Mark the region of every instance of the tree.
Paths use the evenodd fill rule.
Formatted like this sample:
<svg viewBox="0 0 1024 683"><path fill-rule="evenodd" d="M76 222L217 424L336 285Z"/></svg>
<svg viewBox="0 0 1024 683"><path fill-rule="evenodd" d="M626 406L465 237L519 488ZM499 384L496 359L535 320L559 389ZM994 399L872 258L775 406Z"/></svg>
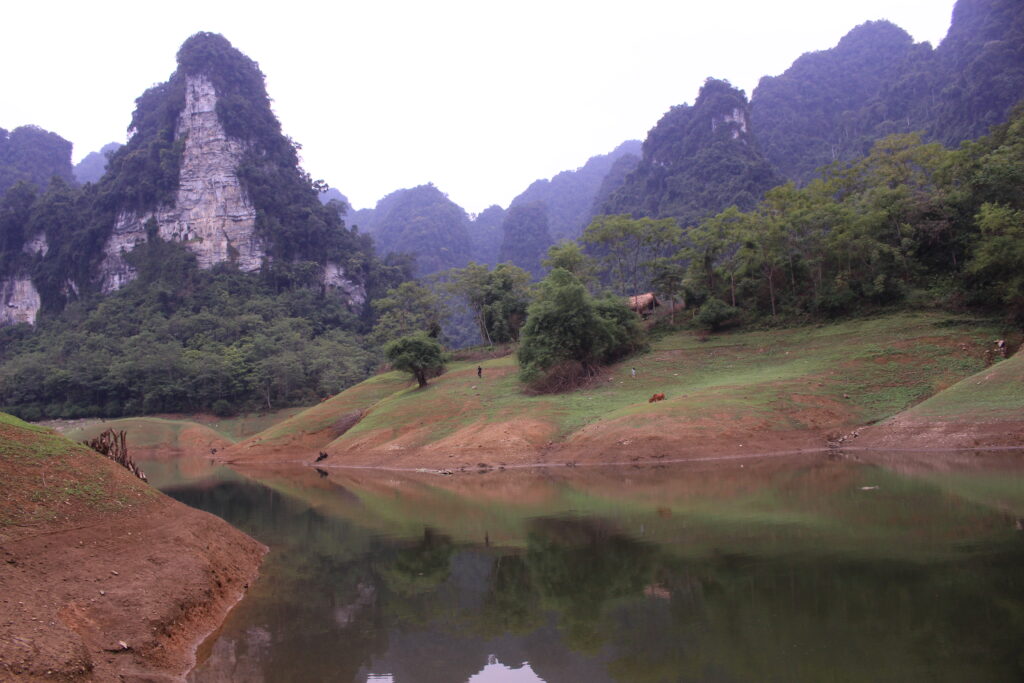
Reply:
<svg viewBox="0 0 1024 683"><path fill-rule="evenodd" d="M704 303L696 317L696 321L702 327L710 331L716 331L722 328L727 323L735 318L738 312L737 309L716 298L711 298Z"/></svg>
<svg viewBox="0 0 1024 683"><path fill-rule="evenodd" d="M674 325L675 298L682 295L684 309L686 305L685 294L685 269L677 260L666 258L659 258L652 265L652 284L656 290L669 300L670 322Z"/></svg>
<svg viewBox="0 0 1024 683"><path fill-rule="evenodd" d="M650 267L653 261L676 251L682 232L674 219L632 219L627 215L597 216L584 232L583 241L601 253L606 275L615 291L623 295L634 295L647 290L650 277Z"/></svg>
<svg viewBox="0 0 1024 683"><path fill-rule="evenodd" d="M538 296L528 309L527 321L523 328L518 356L521 379L539 386L547 379L560 375L552 388L559 389L580 379L593 375L598 366L639 348L643 337L638 318L621 299L611 298L596 301L572 274L561 268L555 268L540 284Z"/></svg>
<svg viewBox="0 0 1024 683"><path fill-rule="evenodd" d="M524 270L510 263L499 264L492 271L483 265L471 263L464 268L451 270L447 273L449 280L445 287L450 293L463 299L471 310L477 323L481 338L489 345L513 342L519 339L519 331L525 319L531 276Z"/></svg>
<svg viewBox="0 0 1024 683"><path fill-rule="evenodd" d="M436 294L418 282L409 281L387 291L387 296L376 300L373 304L378 319L373 329L373 335L379 344L420 331L426 332L430 336L435 338L439 336L444 313L441 302Z"/></svg>
<svg viewBox="0 0 1024 683"><path fill-rule="evenodd" d="M1009 207L987 203L982 205L977 219L982 235L966 270L976 286L991 300L997 300L1008 307L1016 316L1024 316L1024 210L1015 210Z"/></svg>
<svg viewBox="0 0 1024 683"><path fill-rule="evenodd" d="M441 345L422 331L390 342L385 347L385 356L395 369L408 372L414 375L420 388L427 385L427 374L433 372L442 372L444 368L444 355Z"/></svg>
<svg viewBox="0 0 1024 683"><path fill-rule="evenodd" d="M597 266L593 258L585 254L577 242L564 240L548 248L547 257L542 263L543 267L549 271L558 268L563 268L572 274L590 290L596 281Z"/></svg>

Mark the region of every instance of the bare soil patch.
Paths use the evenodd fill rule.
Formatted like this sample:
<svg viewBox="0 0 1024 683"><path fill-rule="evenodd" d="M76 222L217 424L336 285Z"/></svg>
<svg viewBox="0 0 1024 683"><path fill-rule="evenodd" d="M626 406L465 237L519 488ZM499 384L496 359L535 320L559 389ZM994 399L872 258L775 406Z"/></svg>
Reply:
<svg viewBox="0 0 1024 683"><path fill-rule="evenodd" d="M217 627L256 576L265 547L211 515L188 508L150 488L113 462L56 436L4 424L0 426L0 584L0 680L173 680L182 677L192 666L196 645Z"/></svg>

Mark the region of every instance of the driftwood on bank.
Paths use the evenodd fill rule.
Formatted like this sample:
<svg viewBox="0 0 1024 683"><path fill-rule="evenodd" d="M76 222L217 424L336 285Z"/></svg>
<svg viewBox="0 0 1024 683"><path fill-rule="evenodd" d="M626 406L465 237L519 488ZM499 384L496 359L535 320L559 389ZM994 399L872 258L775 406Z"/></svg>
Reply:
<svg viewBox="0 0 1024 683"><path fill-rule="evenodd" d="M139 479L147 482L147 475L129 458L126 440L126 432L107 429L92 440L82 442L93 450L107 457L130 471Z"/></svg>

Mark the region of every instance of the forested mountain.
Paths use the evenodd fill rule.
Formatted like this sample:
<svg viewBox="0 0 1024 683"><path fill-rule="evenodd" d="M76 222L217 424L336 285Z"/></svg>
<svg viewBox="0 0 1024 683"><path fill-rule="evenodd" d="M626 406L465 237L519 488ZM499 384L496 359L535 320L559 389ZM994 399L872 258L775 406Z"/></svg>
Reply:
<svg viewBox="0 0 1024 683"><path fill-rule="evenodd" d="M472 249L469 230L470 221L466 212L431 183L413 188L398 190L382 198L373 210L363 210L355 213L351 219L362 231L373 236L380 256L390 253L406 253L415 258L414 272L418 276L428 275L448 268L464 266L471 259Z"/></svg>
<svg viewBox="0 0 1024 683"><path fill-rule="evenodd" d="M590 214L591 218L603 213L603 208L617 189L623 185L627 176L635 170L641 161L642 145L641 149L634 153L630 153L620 156L612 165L603 179L594 198Z"/></svg>
<svg viewBox="0 0 1024 683"><path fill-rule="evenodd" d="M475 217L470 226L470 231L473 250L471 260L481 264L494 265L498 264L498 256L503 240L503 234L502 227L506 213L505 209L497 205L492 205Z"/></svg>
<svg viewBox="0 0 1024 683"><path fill-rule="evenodd" d="M46 131L36 126L26 125L9 132L0 127L0 197L21 180L33 185L38 189L44 189L49 183L51 178L55 176L69 183L73 180L71 160L72 144L55 133Z"/></svg>
<svg viewBox="0 0 1024 683"><path fill-rule="evenodd" d="M954 8L951 27L946 37L935 51L942 88L936 106L933 123L929 130L930 136L948 146L986 134L992 126L1005 122L1012 107L1024 97L1024 4L1017 0L959 0Z"/></svg>
<svg viewBox="0 0 1024 683"><path fill-rule="evenodd" d="M553 240L578 238L592 215L595 199L603 182L618 161L624 158L634 159L640 148L639 141L627 141L608 154L591 157L581 168L561 172L550 179L537 180L511 202L510 208L529 205L535 208L520 213L508 224L506 211L497 205L491 206L471 221L464 211L432 185L396 191L383 198L374 209L365 209L349 214L349 221L375 238L380 256L392 252L406 252L416 257L416 275L431 274L450 267L459 267L471 260L492 265L508 258L527 258L532 267L515 262L530 271L539 270L539 258L534 251L547 248ZM516 244L531 239L528 235L517 236L514 232L520 224L536 235L537 206L543 207L545 225L543 245ZM532 218L523 222L527 214Z"/></svg>
<svg viewBox="0 0 1024 683"><path fill-rule="evenodd" d="M106 169L109 157L123 145L114 141L103 146L99 152L91 152L73 167L74 178L78 183L83 184L90 182L97 182L103 175Z"/></svg>
<svg viewBox="0 0 1024 683"><path fill-rule="evenodd" d="M346 229L337 211L319 204L317 186L300 168L294 144L283 135L269 102L259 67L220 35L201 33L189 38L178 52L178 67L167 82L153 87L138 98L129 129L130 141L111 155L106 173L99 181L79 189L65 183L52 185L36 198L21 194L4 199L0 211L6 211L13 226L5 237L1 277L5 308L24 312L6 322L33 321L38 310L59 311L68 300L114 291L138 275L128 256L134 247L152 239L181 242L196 255L200 268L228 262L244 272L272 271L284 282L318 280L321 287L337 292L355 307L361 306L373 261L371 243ZM70 181L69 145L53 135L30 129L24 135L46 139L54 159L60 150L66 176ZM5 142L7 151L20 149L18 130Z"/></svg>
<svg viewBox="0 0 1024 683"><path fill-rule="evenodd" d="M525 204L541 202L546 206L549 231L555 241L578 238L590 220L595 200L602 183L619 159L628 155L640 155L641 143L635 139L623 143L610 153L592 157L580 168L560 172L549 180L543 179L534 182L511 202L510 207Z"/></svg>
<svg viewBox="0 0 1024 683"><path fill-rule="evenodd" d="M371 238L346 228L336 202L323 206L317 196L324 186L299 168L295 144L281 132L257 65L216 34L196 33L178 51L178 67L168 80L139 96L129 129L129 142L112 154L100 180L79 187L57 178L40 190L26 183L13 186L0 201L0 403L29 418L200 410L222 412L309 402L363 379L379 359L361 336L372 325L372 299L409 276L403 267L383 265L375 256ZM69 145L60 151L70 180ZM46 137L55 149L62 140Z"/></svg>
<svg viewBox="0 0 1024 683"><path fill-rule="evenodd" d="M544 202L513 204L507 212L502 225L503 239L498 257L500 263L511 263L528 272L536 278L542 277L544 270L541 263L553 242L548 223L549 210Z"/></svg>
<svg viewBox="0 0 1024 683"><path fill-rule="evenodd" d="M926 113L918 102L933 90L930 75L903 80L904 75L926 73L933 60L931 46L915 43L904 30L886 21L865 23L853 29L832 49L802 55L780 76L762 78L752 97L751 109L752 125L766 156L785 178L807 181L822 167L835 161L864 155L874 140L889 133L917 130L926 125ZM901 105L890 112L880 97L898 83L893 104Z"/></svg>
<svg viewBox="0 0 1024 683"><path fill-rule="evenodd" d="M721 81L709 80L694 104L673 107L650 132L643 146L643 158L632 172L623 174L626 160L605 178L594 213L677 218L685 227L734 203L746 211L772 186L784 180L806 183L832 162L853 160L868 154L876 141L891 134L921 131L926 141L936 140L950 147L986 133L991 126L1005 121L1015 103L1024 98L1024 4L1018 0L959 0L955 6L950 31L937 49L926 43L915 44L909 33L887 21L868 22L851 30L834 48L805 54L781 75L762 78L747 107L742 94Z"/></svg>
<svg viewBox="0 0 1024 683"><path fill-rule="evenodd" d="M674 106L649 133L643 144L643 156L636 169L627 175L622 185L614 191L601 208L604 214L629 214L635 217L676 218L684 225L691 225L731 205L752 208L767 189L777 184L780 179L762 155L750 130L747 100L743 93L723 80L707 79L694 104Z"/></svg>
<svg viewBox="0 0 1024 683"><path fill-rule="evenodd" d="M1005 121L1012 106L1024 96L1024 5L1018 0L958 0L948 35L936 50L926 43L916 44L906 32L887 21L869 22L853 29L833 48L803 55L780 76L762 78L751 99L751 125L767 158L787 178L804 183L816 175L819 168L838 160L848 160L867 154L875 140L890 134L924 131L926 140L936 140L950 146L986 133L992 125Z"/></svg>

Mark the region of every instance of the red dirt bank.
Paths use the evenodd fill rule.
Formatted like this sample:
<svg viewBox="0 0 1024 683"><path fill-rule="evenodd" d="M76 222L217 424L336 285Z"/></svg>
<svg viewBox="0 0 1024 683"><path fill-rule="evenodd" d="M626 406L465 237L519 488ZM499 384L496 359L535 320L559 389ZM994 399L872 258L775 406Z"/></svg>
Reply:
<svg viewBox="0 0 1024 683"><path fill-rule="evenodd" d="M0 423L0 680L179 680L192 667L196 646L218 626L255 577L266 548L216 517L190 508L156 492L110 461L55 436Z"/></svg>

